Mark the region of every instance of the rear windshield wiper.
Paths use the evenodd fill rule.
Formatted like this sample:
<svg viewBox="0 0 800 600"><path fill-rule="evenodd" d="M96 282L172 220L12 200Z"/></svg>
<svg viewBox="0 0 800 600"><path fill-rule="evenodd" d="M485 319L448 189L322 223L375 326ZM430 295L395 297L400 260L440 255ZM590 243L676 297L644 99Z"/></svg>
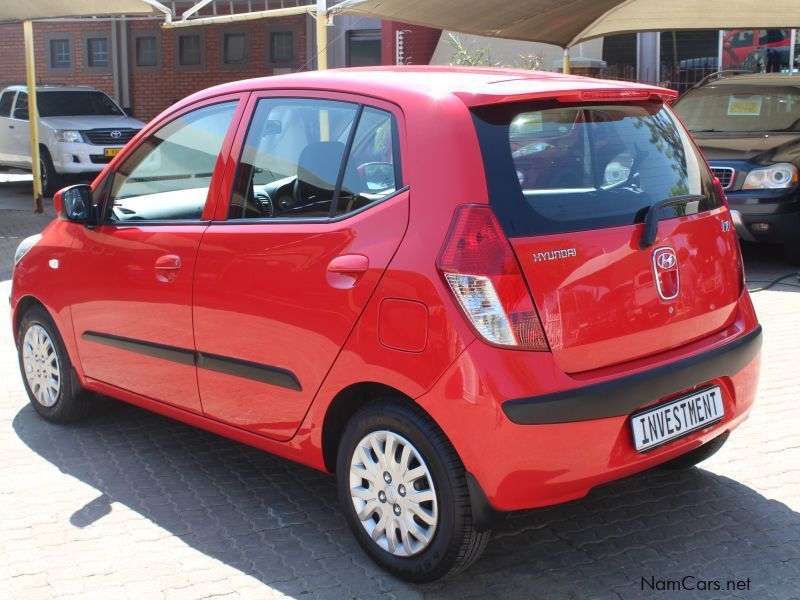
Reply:
<svg viewBox="0 0 800 600"><path fill-rule="evenodd" d="M681 195L667 198L653 203L647 210L644 222L644 232L640 242L640 248L645 249L653 245L656 241L660 211L664 208L688 203L694 201L701 201L705 199L705 195Z"/></svg>

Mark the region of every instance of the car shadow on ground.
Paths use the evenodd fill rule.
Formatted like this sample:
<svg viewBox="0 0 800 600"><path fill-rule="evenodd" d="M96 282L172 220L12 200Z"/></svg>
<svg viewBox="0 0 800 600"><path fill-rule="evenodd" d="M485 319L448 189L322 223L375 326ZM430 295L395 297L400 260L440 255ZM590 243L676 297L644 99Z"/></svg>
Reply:
<svg viewBox="0 0 800 600"><path fill-rule="evenodd" d="M97 497L83 506L76 506L69 523L76 528L89 528L111 511L112 502L123 504L199 551L259 579L272 588L288 595L299 595L296 578L331 573L356 597L373 597L388 589L439 597L540 597L582 598L644 595L642 577L668 580L691 576L700 579L751 579L750 591L760 590L758 597L786 598L800 586L800 516L785 505L762 496L743 484L701 469L680 472L654 471L598 488L586 498L564 505L514 514L502 522L482 559L463 575L424 586L406 586L383 573L368 560L349 533L338 506L333 478L243 445L108 398L99 398L96 413L78 424L60 427L43 421L29 405L17 412L12 424L17 435L31 449L63 472L97 489Z"/></svg>

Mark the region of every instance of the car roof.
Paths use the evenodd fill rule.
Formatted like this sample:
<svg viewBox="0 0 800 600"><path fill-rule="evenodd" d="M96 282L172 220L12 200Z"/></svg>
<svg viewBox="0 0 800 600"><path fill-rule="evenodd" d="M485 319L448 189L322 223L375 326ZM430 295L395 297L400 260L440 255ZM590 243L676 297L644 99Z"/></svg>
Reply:
<svg viewBox="0 0 800 600"><path fill-rule="evenodd" d="M647 90L665 96L672 96L674 92L652 86L621 81L612 81L547 72L517 69L444 66L391 66L336 69L321 71L312 71L253 79L223 84L188 97L187 101L193 101L208 95L274 89L311 89L362 94L400 103L421 97L434 98L450 95L458 96L469 105L485 104L509 100L516 96L555 96L559 93L582 90Z"/></svg>
<svg viewBox="0 0 800 600"><path fill-rule="evenodd" d="M782 73L755 73L751 74L743 74L717 79L707 85L712 86L726 86L749 85L774 86L800 86L800 76L793 76Z"/></svg>

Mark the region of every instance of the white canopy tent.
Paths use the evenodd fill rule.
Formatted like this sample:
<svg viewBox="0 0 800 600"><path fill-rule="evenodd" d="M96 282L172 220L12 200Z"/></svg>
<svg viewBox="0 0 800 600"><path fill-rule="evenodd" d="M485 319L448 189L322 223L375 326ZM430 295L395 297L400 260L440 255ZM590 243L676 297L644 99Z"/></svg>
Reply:
<svg viewBox="0 0 800 600"><path fill-rule="evenodd" d="M612 34L649 31L751 28L755 27L774 28L800 27L800 3L796 0L771 0L767 7L751 0L606 0L345 0L331 8L331 14L351 14L398 21L484 36L507 38L553 44L567 49L583 41Z"/></svg>

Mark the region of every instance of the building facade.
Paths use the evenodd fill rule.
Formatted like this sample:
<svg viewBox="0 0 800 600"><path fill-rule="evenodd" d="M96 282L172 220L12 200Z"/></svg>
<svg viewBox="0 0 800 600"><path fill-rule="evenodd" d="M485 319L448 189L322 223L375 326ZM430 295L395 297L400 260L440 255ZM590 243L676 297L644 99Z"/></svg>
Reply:
<svg viewBox="0 0 800 600"><path fill-rule="evenodd" d="M291 16L204 26L164 29L162 19L126 18L102 19L69 19L35 22L34 30L37 82L41 84L86 85L105 91L138 119L149 120L176 101L198 90L229 81L287 73L316 68L315 23L311 15ZM337 16L328 31L330 68L381 64L381 21ZM0 88L13 84L26 83L22 24L0 24ZM203 17L278 8L285 3L280 0L215 0L196 16ZM192 2L175 2L178 13L190 7Z"/></svg>

